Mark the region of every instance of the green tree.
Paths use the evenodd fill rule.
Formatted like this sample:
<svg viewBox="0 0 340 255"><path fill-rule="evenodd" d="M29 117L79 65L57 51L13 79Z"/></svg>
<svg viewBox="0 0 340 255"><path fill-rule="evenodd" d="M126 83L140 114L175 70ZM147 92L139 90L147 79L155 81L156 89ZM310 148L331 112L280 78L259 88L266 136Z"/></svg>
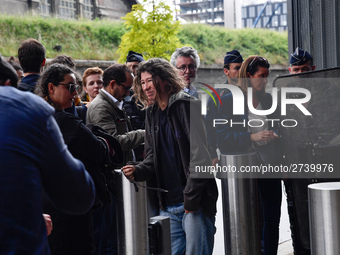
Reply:
<svg viewBox="0 0 340 255"><path fill-rule="evenodd" d="M127 15L121 19L125 20L124 25L128 31L121 37L121 43L117 52L120 57L118 62L123 63L126 61L126 56L130 50L143 54L145 60L155 57L160 57L169 60L172 53L177 48L181 46L180 40L177 35L180 29L180 25L179 21L174 21L171 8L162 1L164 0L144 0L140 4L132 5L132 11L126 14Z"/></svg>

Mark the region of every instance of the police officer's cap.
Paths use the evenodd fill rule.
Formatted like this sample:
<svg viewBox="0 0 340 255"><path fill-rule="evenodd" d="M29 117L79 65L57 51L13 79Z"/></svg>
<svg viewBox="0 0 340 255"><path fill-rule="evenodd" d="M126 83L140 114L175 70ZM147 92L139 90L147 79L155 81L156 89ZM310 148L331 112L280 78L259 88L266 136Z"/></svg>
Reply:
<svg viewBox="0 0 340 255"><path fill-rule="evenodd" d="M301 49L298 46L292 55L291 53L290 62L290 64L293 65L303 65L312 60L312 56L308 53L308 51Z"/></svg>
<svg viewBox="0 0 340 255"><path fill-rule="evenodd" d="M139 53L137 53L133 51L129 51L129 53L128 53L126 62L140 62L144 61L143 55Z"/></svg>
<svg viewBox="0 0 340 255"><path fill-rule="evenodd" d="M242 63L243 61L243 60L242 56L238 50L233 50L231 51L226 53L224 60L224 65L231 63Z"/></svg>

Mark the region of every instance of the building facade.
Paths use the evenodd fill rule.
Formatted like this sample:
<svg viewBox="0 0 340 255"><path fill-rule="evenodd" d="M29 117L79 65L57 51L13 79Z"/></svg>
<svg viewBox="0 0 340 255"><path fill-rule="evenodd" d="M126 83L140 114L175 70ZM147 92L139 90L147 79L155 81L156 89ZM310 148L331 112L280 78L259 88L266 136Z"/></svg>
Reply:
<svg viewBox="0 0 340 255"><path fill-rule="evenodd" d="M202 23L212 25L218 25L230 28L244 28L242 27L266 28L281 31L287 30L287 4L286 0L269 1L257 0L180 0L179 5L180 9L180 13L178 16L188 22L197 23Z"/></svg>
<svg viewBox="0 0 340 255"><path fill-rule="evenodd" d="M0 13L2 14L17 15L29 13L44 16L53 16L62 19L74 19L83 18L87 19L104 18L114 19L118 20L132 10L131 9L132 5L137 4L136 0L0 0Z"/></svg>
<svg viewBox="0 0 340 255"><path fill-rule="evenodd" d="M287 20L287 1L277 1L273 2L269 1L264 2L266 3L260 4L253 4L242 7L242 27L253 28L265 28L278 31L285 31L288 29Z"/></svg>
<svg viewBox="0 0 340 255"><path fill-rule="evenodd" d="M202 23L212 25L217 25L224 26L224 5L223 0L180 0L179 6L180 8L180 12L179 17L189 22L196 23Z"/></svg>

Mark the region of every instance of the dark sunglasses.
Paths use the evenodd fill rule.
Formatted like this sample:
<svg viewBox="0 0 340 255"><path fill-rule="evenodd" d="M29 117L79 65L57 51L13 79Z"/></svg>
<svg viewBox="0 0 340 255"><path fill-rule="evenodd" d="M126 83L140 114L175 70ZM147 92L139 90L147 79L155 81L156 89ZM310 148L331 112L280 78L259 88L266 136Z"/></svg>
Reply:
<svg viewBox="0 0 340 255"><path fill-rule="evenodd" d="M132 87L127 87L122 84L118 83L117 84L117 85L122 86L125 90L127 92L131 92L132 91Z"/></svg>
<svg viewBox="0 0 340 255"><path fill-rule="evenodd" d="M79 85L75 84L69 84L59 83L59 85L61 85L68 86L66 87L71 94L75 91L78 93L82 92L81 91L81 87Z"/></svg>
<svg viewBox="0 0 340 255"><path fill-rule="evenodd" d="M269 64L267 59L263 57L257 56L254 58L253 59L248 66L247 70L248 69L250 69L252 65L253 65L258 62L266 62L264 63Z"/></svg>

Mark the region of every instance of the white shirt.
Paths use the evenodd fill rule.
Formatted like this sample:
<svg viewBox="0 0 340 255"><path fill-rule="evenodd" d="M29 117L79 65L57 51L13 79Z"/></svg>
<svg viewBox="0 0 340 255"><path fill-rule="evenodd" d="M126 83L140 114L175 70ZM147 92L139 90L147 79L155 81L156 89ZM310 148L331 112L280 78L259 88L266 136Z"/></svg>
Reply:
<svg viewBox="0 0 340 255"><path fill-rule="evenodd" d="M107 91L102 88L101 90L109 96L109 97L120 110L122 110L123 106L123 100L121 101L119 101L109 93ZM136 161L136 157L133 149L131 149L133 158L133 161Z"/></svg>
<svg viewBox="0 0 340 255"><path fill-rule="evenodd" d="M109 96L109 97L120 110L122 110L123 106L123 100L121 101L119 101L109 93L105 90L102 88L101 90Z"/></svg>

